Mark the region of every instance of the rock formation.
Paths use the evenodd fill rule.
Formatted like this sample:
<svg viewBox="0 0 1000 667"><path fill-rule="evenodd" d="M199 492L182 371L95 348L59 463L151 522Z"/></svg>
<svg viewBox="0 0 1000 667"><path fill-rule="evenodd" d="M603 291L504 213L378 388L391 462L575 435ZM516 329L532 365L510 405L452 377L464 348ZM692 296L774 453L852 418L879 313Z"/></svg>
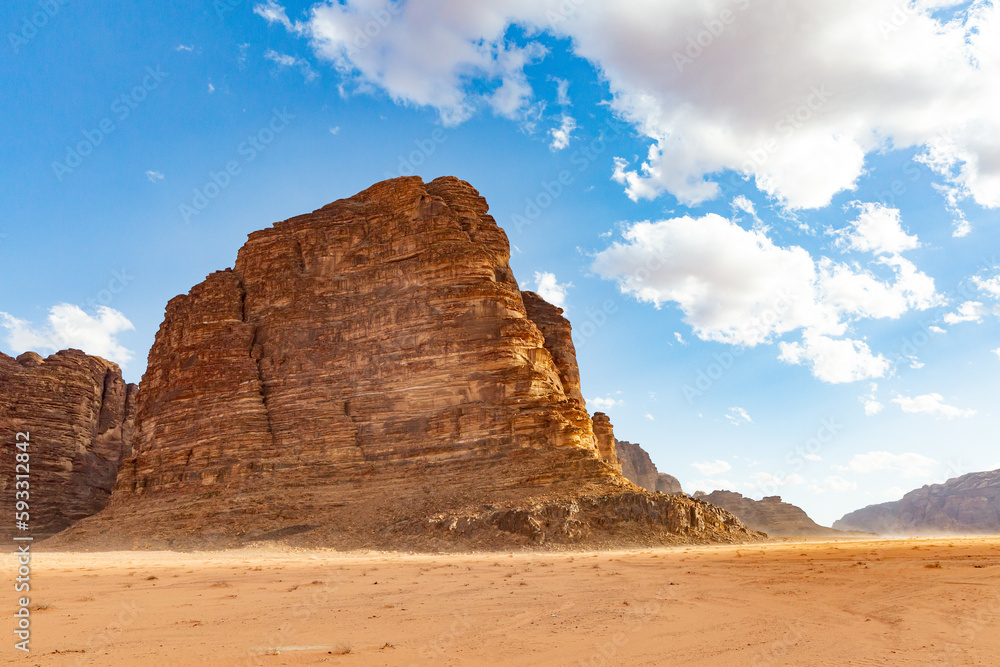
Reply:
<svg viewBox="0 0 1000 667"><path fill-rule="evenodd" d="M739 493L728 491L714 491L710 494L697 492L694 497L723 508L734 514L752 529L764 532L772 536L828 536L843 535L841 531L818 525L799 507L782 501L780 496L765 497L759 501L748 498Z"/></svg>
<svg viewBox="0 0 1000 667"><path fill-rule="evenodd" d="M629 517L647 533L725 540L755 537L734 517L702 503L647 499L619 474L609 420L590 417L583 401L569 324L557 309L530 292L521 292L509 267L509 240L488 212L486 201L467 183L450 177L427 183L410 176L380 183L355 196L251 234L232 268L212 274L188 293L171 300L153 346L139 396L134 456L124 462L108 510L74 527L65 543L146 546L230 544L271 538L344 547L452 544L460 534L468 543L571 541L618 530L609 516Z"/></svg>
<svg viewBox="0 0 1000 667"><path fill-rule="evenodd" d="M0 480L4 536L14 531L16 449L14 445L18 433L28 433L29 531L21 534L42 538L62 530L79 520L105 508L121 462L131 453L135 409L136 385L124 383L118 365L76 350L65 350L44 358L33 352L27 352L14 359L0 352Z"/></svg>
<svg viewBox="0 0 1000 667"><path fill-rule="evenodd" d="M848 514L833 524L835 528L847 530L862 530L885 535L935 535L955 533L974 534L989 534L1000 533L1000 469L988 472L973 473L949 480L943 484L927 485L906 494L901 500L867 507Z"/></svg>
<svg viewBox="0 0 1000 667"><path fill-rule="evenodd" d="M683 492L680 482L674 477L664 473L660 473L648 454L640 445L625 441L615 440L615 446L617 455L621 462L623 475L637 485L648 490L671 494L682 494Z"/></svg>

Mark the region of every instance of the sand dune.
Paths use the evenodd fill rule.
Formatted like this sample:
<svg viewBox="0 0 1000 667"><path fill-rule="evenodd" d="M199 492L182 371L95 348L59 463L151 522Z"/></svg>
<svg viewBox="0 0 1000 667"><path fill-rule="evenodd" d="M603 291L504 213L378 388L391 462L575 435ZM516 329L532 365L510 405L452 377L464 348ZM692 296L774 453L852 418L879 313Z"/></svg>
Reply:
<svg viewBox="0 0 1000 667"><path fill-rule="evenodd" d="M26 659L7 639L0 655L5 663L40 665L410 665L414 664L607 665L657 664L710 665L995 665L1000 654L1000 538L791 542L746 546L695 547L621 552L539 553L449 555L349 554L320 551L256 550L204 553L132 552L104 553L36 553L32 565L32 654ZM13 582L15 565L10 557L4 560L3 575Z"/></svg>

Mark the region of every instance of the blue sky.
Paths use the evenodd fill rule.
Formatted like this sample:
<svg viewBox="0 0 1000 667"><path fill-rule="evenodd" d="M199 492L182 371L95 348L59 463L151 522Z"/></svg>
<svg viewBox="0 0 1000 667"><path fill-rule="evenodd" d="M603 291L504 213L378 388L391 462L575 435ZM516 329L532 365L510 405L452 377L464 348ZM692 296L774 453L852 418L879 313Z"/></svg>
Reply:
<svg viewBox="0 0 1000 667"><path fill-rule="evenodd" d="M0 349L10 354L72 345L120 361L129 380L138 381L167 301L233 261L246 234L403 173L459 176L479 188L512 241L512 268L522 285L561 303L574 326L587 405L609 412L619 438L641 443L661 469L680 478L686 490L729 488L757 498L778 493L827 524L849 511L958 474L1000 467L994 402L1000 391L1000 277L998 210L1000 203L1000 55L989 37L1000 25L996 3L870 1L761 3L732 0L685 2L419 2L272 3L238 2L122 3L113 8L53 0L4 3L1 88L7 121L0 126Z"/></svg>

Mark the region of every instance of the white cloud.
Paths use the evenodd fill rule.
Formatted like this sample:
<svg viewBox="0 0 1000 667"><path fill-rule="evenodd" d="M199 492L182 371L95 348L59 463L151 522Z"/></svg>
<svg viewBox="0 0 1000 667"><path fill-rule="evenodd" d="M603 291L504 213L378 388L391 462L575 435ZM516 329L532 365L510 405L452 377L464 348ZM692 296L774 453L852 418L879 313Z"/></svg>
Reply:
<svg viewBox="0 0 1000 667"><path fill-rule="evenodd" d="M591 399L587 399L588 403L589 403L598 410L603 411L609 410L615 407L624 404L622 400L613 398L612 396L608 396L604 397L596 397Z"/></svg>
<svg viewBox="0 0 1000 667"><path fill-rule="evenodd" d="M194 45L189 45L179 44L174 50L180 52L180 51L191 52L194 50Z"/></svg>
<svg viewBox="0 0 1000 667"><path fill-rule="evenodd" d="M645 416L645 418L651 421L655 421L655 417L651 414L650 413L646 413Z"/></svg>
<svg viewBox="0 0 1000 667"><path fill-rule="evenodd" d="M933 325L932 325L927 328L932 332L938 334L944 334L948 331L940 327Z"/></svg>
<svg viewBox="0 0 1000 667"><path fill-rule="evenodd" d="M557 103L561 106L570 106L571 102L568 94L568 90L570 82L568 80L555 77L553 78L557 84Z"/></svg>
<svg viewBox="0 0 1000 667"><path fill-rule="evenodd" d="M898 499L902 497L905 493L904 489L897 486L888 488L882 491L880 495L885 498L889 498Z"/></svg>
<svg viewBox="0 0 1000 667"><path fill-rule="evenodd" d="M214 93L216 89L215 88L211 81L209 81L207 87L209 95L210 94Z"/></svg>
<svg viewBox="0 0 1000 667"><path fill-rule="evenodd" d="M753 423L753 421L746 410L741 407L732 407L726 414L726 419L733 425L738 426L745 424Z"/></svg>
<svg viewBox="0 0 1000 667"><path fill-rule="evenodd" d="M265 3L255 5L253 9L254 14L265 18L269 24L278 23L282 25L287 29L292 30L294 29L287 15L285 8L280 5L274 0L269 0Z"/></svg>
<svg viewBox="0 0 1000 667"><path fill-rule="evenodd" d="M567 288L572 287L572 283L559 283L552 272L534 272L534 279L537 293L544 299L550 303L560 308L564 308L567 296Z"/></svg>
<svg viewBox="0 0 1000 667"><path fill-rule="evenodd" d="M297 66L301 72L306 82L311 82L318 78L319 74L314 71L309 63L305 59L293 57L291 55L279 53L270 49L264 53L264 57L282 67L290 67Z"/></svg>
<svg viewBox="0 0 1000 667"><path fill-rule="evenodd" d="M976 415L976 410L966 410L945 404L942 395L937 393L933 393L914 397L905 397L898 394L891 402L899 405L904 413L920 413L946 417L950 419L958 417L966 418Z"/></svg>
<svg viewBox="0 0 1000 667"><path fill-rule="evenodd" d="M877 399L878 384L873 382L870 386L870 393L859 398L864 404L864 409L866 416L874 416L882 412L885 406Z"/></svg>
<svg viewBox="0 0 1000 667"><path fill-rule="evenodd" d="M756 210L753 202L743 195L739 195L732 201L732 205L735 209L743 211L755 217L756 217Z"/></svg>
<svg viewBox="0 0 1000 667"><path fill-rule="evenodd" d="M823 460L822 456L815 454L806 453L802 455L804 459L812 462L819 462Z"/></svg>
<svg viewBox="0 0 1000 667"><path fill-rule="evenodd" d="M89 354L96 355L117 363L123 368L134 357L133 352L119 344L117 336L121 332L135 329L132 324L121 312L105 306L98 307L96 317L89 315L76 305L63 303L50 308L46 325L36 329L28 321L16 318L0 310L0 326L7 330L7 345L17 354L31 350L53 352L69 348L80 349Z"/></svg>
<svg viewBox="0 0 1000 667"><path fill-rule="evenodd" d="M338 135L340 131L340 126L329 127L329 132L334 135Z"/></svg>
<svg viewBox="0 0 1000 667"><path fill-rule="evenodd" d="M991 351L994 353L999 357L1000 357L1000 348L998 348Z"/></svg>
<svg viewBox="0 0 1000 667"><path fill-rule="evenodd" d="M945 314L943 319L947 323L952 325L967 322L981 323L983 316L989 312L982 302L970 301L966 301L959 306L957 312Z"/></svg>
<svg viewBox="0 0 1000 667"><path fill-rule="evenodd" d="M674 332L674 335L675 339L679 344L684 345L688 345L687 341L685 341L685 340L680 332Z"/></svg>
<svg viewBox="0 0 1000 667"><path fill-rule="evenodd" d="M881 354L874 355L867 344L861 341L849 339L835 339L825 336L814 336L806 335L801 343L780 343L780 360L790 364L807 365L811 368L813 375L822 381L835 384L853 382L873 378L883 377L891 366L891 362Z"/></svg>
<svg viewBox="0 0 1000 667"><path fill-rule="evenodd" d="M572 137L572 132L576 127L576 120L567 114L563 114L560 126L549 131L552 141L549 148L554 151L565 149L569 144Z"/></svg>
<svg viewBox="0 0 1000 667"><path fill-rule="evenodd" d="M150 182L155 182L160 180L164 180L164 175L157 171L149 170L144 173Z"/></svg>
<svg viewBox="0 0 1000 667"><path fill-rule="evenodd" d="M896 254L920 247L919 238L907 234L902 228L899 210L876 203L853 202L852 206L860 210L858 218L850 222L851 227L833 232L839 236L837 245L854 250L879 254Z"/></svg>
<svg viewBox="0 0 1000 667"><path fill-rule="evenodd" d="M711 477L730 471L732 467L728 462L721 460L717 460L713 462L697 462L691 464L700 474Z"/></svg>
<svg viewBox="0 0 1000 667"><path fill-rule="evenodd" d="M936 293L933 279L921 272L909 261L897 255L877 257L866 270L823 257L816 260L800 246L777 247L761 228L747 230L719 215L709 214L700 218L684 217L652 222L639 222L625 228L622 240L597 254L592 267L601 277L617 280L621 291L658 307L670 301L678 304L699 339L749 346L772 342L783 334L801 330L801 342L782 342L780 356L783 361L810 366L817 377L828 382L847 382L885 375L891 364L887 358L873 353L865 342L844 337L850 324L860 319L895 319L912 309L923 310L942 303L942 297ZM891 280L882 279L876 272L893 274Z"/></svg>
<svg viewBox="0 0 1000 667"><path fill-rule="evenodd" d="M884 471L898 472L904 477L927 477L938 467L939 463L933 459L917 453L896 454L883 451L875 451L867 453L855 455L846 466L836 466L838 469L863 474Z"/></svg>
<svg viewBox="0 0 1000 667"><path fill-rule="evenodd" d="M986 279L979 276L973 276L972 279L973 284L982 292L995 299L1000 299L1000 274L992 278Z"/></svg>
<svg viewBox="0 0 1000 667"><path fill-rule="evenodd" d="M828 476L820 482L815 482L806 488L811 493L819 494L829 492L836 492L841 493L856 490L858 485L839 476Z"/></svg>
<svg viewBox="0 0 1000 667"><path fill-rule="evenodd" d="M720 193L712 177L727 170L744 171L764 191L791 208L823 207L839 192L853 189L864 171L868 155L887 149L917 148L921 160L938 174L953 206L968 197L987 207L1000 206L1000 119L990 111L1000 106L1000 80L995 36L1000 29L1000 8L991 0L980 0L935 19L934 3L905 4L897 0L789 1L778 3L753 3L748 0L625 0L613 3L554 0L486 0L472 4L451 0L383 4L360 0L326 0L312 7L302 22L292 23L282 7L272 0L254 7L257 14L307 38L319 57L332 62L345 79L381 88L398 102L435 107L446 122L461 122L483 103L508 116L524 111L534 95L523 69L547 54L534 36L543 30L564 39L575 54L591 62L608 84L614 112L634 125L650 142L649 154L637 166L620 161L615 173L632 198L652 197L668 190L684 203L699 203ZM507 37L512 24L520 27L522 46Z"/></svg>

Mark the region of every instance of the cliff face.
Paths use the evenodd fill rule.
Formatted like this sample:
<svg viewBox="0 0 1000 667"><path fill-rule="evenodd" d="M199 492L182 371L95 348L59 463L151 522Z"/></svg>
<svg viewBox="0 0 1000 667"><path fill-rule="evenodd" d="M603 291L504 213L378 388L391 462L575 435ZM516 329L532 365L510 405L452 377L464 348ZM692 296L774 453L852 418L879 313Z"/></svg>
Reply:
<svg viewBox="0 0 1000 667"><path fill-rule="evenodd" d="M974 473L949 480L944 484L928 485L908 493L899 501L870 506L848 514L833 524L835 528L847 530L862 530L887 535L939 534L946 533L989 534L1000 532L1000 470Z"/></svg>
<svg viewBox="0 0 1000 667"><path fill-rule="evenodd" d="M710 494L696 493L695 497L728 510L737 516L752 529L764 532L772 536L811 536L836 535L841 531L818 525L799 507L783 502L779 496L764 497L760 502L747 498L736 492L724 491L715 491Z"/></svg>
<svg viewBox="0 0 1000 667"><path fill-rule="evenodd" d="M565 521L585 522L578 500L634 490L617 471L610 421L591 418L585 409L568 321L537 295L520 291L509 267L508 239L489 214L485 200L467 183L447 177L425 184L417 177L382 182L355 196L251 234L232 269L214 273L188 293L171 300L151 351L139 401L134 455L121 469L109 509L72 533L81 541L95 535L142 544L239 541L304 534L314 543L350 546L400 543L400 534L449 535L460 526L476 525L478 533L539 535L502 517L512 508L545 507L564 523L529 514L545 535L568 539L587 533L566 527ZM674 529L693 533L746 534L745 527L696 503L671 514ZM454 527L448 517L464 517Z"/></svg>
<svg viewBox="0 0 1000 667"><path fill-rule="evenodd" d="M18 433L28 433L30 531L21 534L42 538L62 530L78 520L100 511L107 503L120 464L131 451L137 386L123 382L119 366L76 350L65 350L43 359L37 353L27 352L14 359L0 352L0 473L1 511L8 520L4 522L4 535L11 534L15 507L15 454L19 452L14 445Z"/></svg>
<svg viewBox="0 0 1000 667"><path fill-rule="evenodd" d="M625 441L615 440L615 446L617 455L621 462L623 475L637 485L648 490L671 494L682 494L683 492L680 482L674 477L664 473L660 473L648 454L640 445Z"/></svg>

